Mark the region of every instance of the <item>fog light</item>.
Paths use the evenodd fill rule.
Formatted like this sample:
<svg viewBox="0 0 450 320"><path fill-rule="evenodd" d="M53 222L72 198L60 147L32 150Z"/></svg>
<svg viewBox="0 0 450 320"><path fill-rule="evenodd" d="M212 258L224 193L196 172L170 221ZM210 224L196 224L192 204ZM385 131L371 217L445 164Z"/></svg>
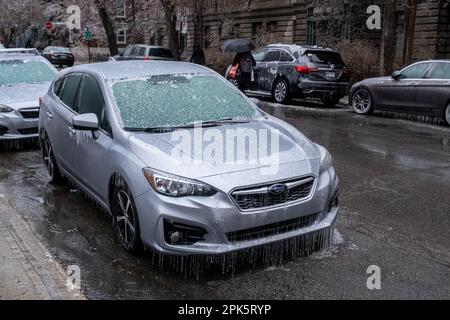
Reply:
<svg viewBox="0 0 450 320"><path fill-rule="evenodd" d="M164 230L165 240L167 244L174 245L192 245L200 241L204 241L204 237L207 233L206 230L200 227L178 223L173 221L164 220Z"/></svg>
<svg viewBox="0 0 450 320"><path fill-rule="evenodd" d="M173 244L174 244L180 241L181 237L180 233L178 231L176 232L172 232L169 237L170 238L170 242Z"/></svg>

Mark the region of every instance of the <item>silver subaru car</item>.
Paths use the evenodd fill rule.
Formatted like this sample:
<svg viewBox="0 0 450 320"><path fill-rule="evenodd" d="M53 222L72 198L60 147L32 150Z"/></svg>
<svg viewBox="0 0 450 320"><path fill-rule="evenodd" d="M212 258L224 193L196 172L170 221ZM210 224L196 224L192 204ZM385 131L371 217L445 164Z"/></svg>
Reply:
<svg viewBox="0 0 450 320"><path fill-rule="evenodd" d="M60 73L43 99L40 117L40 138L43 156L50 181L55 184L64 176L75 184L112 216L114 229L122 246L131 253L146 247L168 255L220 255L311 236L315 243L333 232L338 212L338 179L332 164L331 156L326 149L312 142L290 125L261 111L254 103L218 74L204 67L187 63L160 61L126 61L76 66Z"/></svg>
<svg viewBox="0 0 450 320"><path fill-rule="evenodd" d="M38 55L31 53L18 53L10 49L5 50L0 50L0 141L13 140L38 137L39 105L39 97L42 97L48 90L54 77L58 71L44 59Z"/></svg>

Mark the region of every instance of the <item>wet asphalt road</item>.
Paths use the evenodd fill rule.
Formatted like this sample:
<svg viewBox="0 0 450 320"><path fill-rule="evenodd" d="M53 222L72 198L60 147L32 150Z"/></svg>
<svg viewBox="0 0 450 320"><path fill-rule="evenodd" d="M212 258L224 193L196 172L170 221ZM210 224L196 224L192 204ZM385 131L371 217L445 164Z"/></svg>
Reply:
<svg viewBox="0 0 450 320"><path fill-rule="evenodd" d="M233 276L211 271L198 279L185 277L181 274L152 265L150 254L138 257L125 253L114 240L110 220L80 193L65 185L56 187L48 185L38 148L28 147L19 152L0 150L0 183L10 202L29 223L47 248L62 265L80 265L83 291L89 299L370 299L436 298L450 300L450 128L406 121L356 115L343 108L327 110L314 106L306 108L300 106L288 107L274 106L266 101L263 108L270 113L293 124L310 138L328 148L334 158L334 164L341 179L341 214L337 224L335 243L330 249L274 267L261 267L242 270ZM366 270L371 264L381 267L381 290L369 291L366 286L367 277Z"/></svg>

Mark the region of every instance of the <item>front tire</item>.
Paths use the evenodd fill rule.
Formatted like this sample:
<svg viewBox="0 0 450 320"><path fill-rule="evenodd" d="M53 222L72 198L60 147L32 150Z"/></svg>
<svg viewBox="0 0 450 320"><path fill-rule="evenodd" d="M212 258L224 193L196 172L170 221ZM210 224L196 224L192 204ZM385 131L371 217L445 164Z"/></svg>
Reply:
<svg viewBox="0 0 450 320"><path fill-rule="evenodd" d="M369 114L373 112L373 99L371 93L365 88L360 88L355 91L355 92L352 97L352 106L355 113L360 114Z"/></svg>
<svg viewBox="0 0 450 320"><path fill-rule="evenodd" d="M62 176L56 162L52 146L46 134L45 136L41 141L41 147L43 159L46 168L47 174L48 179L51 184L59 184L62 180Z"/></svg>
<svg viewBox="0 0 450 320"><path fill-rule="evenodd" d="M288 83L283 79L278 79L274 84L272 92L272 96L274 101L278 103L283 104L287 103L289 100L289 90Z"/></svg>
<svg viewBox="0 0 450 320"><path fill-rule="evenodd" d="M122 182L114 187L112 205L114 224L114 231L122 247L127 251L134 254L140 253L143 247L140 236L139 221L135 204L134 199L126 183Z"/></svg>
<svg viewBox="0 0 450 320"><path fill-rule="evenodd" d="M449 125L450 127L450 103L446 108L444 116L444 118L448 126Z"/></svg>

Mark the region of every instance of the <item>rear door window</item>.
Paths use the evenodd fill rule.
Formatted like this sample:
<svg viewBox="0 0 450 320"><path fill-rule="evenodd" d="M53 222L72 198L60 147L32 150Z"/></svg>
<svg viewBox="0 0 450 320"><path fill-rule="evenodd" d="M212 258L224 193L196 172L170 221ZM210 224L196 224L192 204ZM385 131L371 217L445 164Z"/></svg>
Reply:
<svg viewBox="0 0 450 320"><path fill-rule="evenodd" d="M280 59L280 55L281 57L280 51L276 50L270 50L267 54L265 58L265 62L278 62Z"/></svg>
<svg viewBox="0 0 450 320"><path fill-rule="evenodd" d="M428 78L431 79L450 79L450 63L436 63L435 62L434 67Z"/></svg>
<svg viewBox="0 0 450 320"><path fill-rule="evenodd" d="M420 79L424 77L429 67L430 67L430 63L421 63L408 67L402 71L402 78L407 79Z"/></svg>
<svg viewBox="0 0 450 320"><path fill-rule="evenodd" d="M81 75L79 74L68 74L65 79L63 88L60 97L61 101L68 107L76 111L75 103L79 85L81 80Z"/></svg>
<svg viewBox="0 0 450 320"><path fill-rule="evenodd" d="M137 56L143 57L144 55L145 57L145 51L146 51L145 47L139 47L137 54Z"/></svg>
<svg viewBox="0 0 450 320"><path fill-rule="evenodd" d="M305 54L308 58L310 62L319 65L327 65L329 66L334 65L341 68L345 66L345 63L344 63L340 54L336 52L322 51L307 51Z"/></svg>

